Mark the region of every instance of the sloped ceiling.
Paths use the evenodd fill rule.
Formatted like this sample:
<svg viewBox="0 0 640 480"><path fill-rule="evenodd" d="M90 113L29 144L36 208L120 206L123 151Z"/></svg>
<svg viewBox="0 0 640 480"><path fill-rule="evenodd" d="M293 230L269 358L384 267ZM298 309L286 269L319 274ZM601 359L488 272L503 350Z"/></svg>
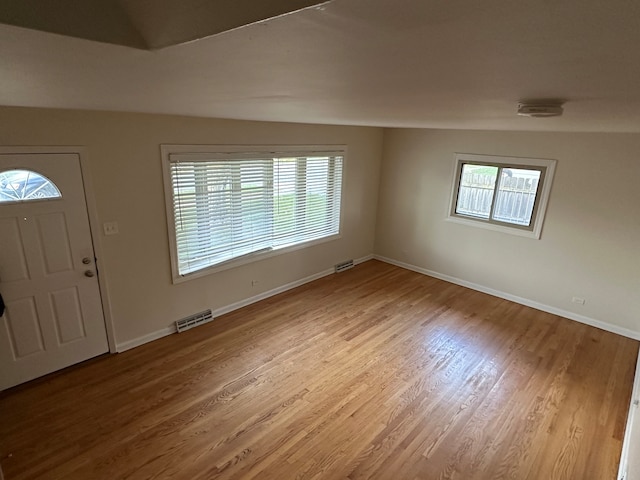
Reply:
<svg viewBox="0 0 640 480"><path fill-rule="evenodd" d="M323 3L327 1L303 0L271 0L267 1L245 0L3 0L0 10L0 23L12 25L96 41L146 49L156 49L176 45L211 36Z"/></svg>
<svg viewBox="0 0 640 480"><path fill-rule="evenodd" d="M171 7L158 8L167 0L132 0L118 9L106 0L85 0L120 27L105 27L103 31L120 34L120 41L95 38L91 40L41 31L8 24L0 25L0 104L6 105L146 112L243 119L376 126L528 130L640 132L640 3L636 0L334 0L327 3L290 6L290 14L259 11L260 1L189 1L190 11L209 12L197 15L193 38L207 38L171 46L189 26L157 28ZM565 99L565 114L558 118L535 120L514 115L519 99ZM65 27L73 23L61 8L55 21ZM232 23L214 23L216 9ZM47 24L54 16L43 9L40 20ZM241 13L228 13L242 3Z"/></svg>

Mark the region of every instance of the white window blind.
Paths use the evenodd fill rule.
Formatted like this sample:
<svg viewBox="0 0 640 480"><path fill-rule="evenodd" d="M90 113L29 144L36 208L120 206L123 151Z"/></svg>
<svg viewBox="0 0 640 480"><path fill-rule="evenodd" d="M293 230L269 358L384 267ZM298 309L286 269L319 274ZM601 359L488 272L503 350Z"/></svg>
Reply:
<svg viewBox="0 0 640 480"><path fill-rule="evenodd" d="M247 255L265 252L339 234L343 156L339 155L287 156L261 155L253 153L216 158L205 155L174 154L169 156L169 164L178 270L179 275L184 275Z"/></svg>

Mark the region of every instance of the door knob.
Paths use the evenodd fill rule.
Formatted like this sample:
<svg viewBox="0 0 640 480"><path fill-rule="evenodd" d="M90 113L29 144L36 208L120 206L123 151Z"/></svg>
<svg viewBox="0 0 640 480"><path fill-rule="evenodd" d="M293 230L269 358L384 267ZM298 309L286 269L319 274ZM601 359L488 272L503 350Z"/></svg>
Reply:
<svg viewBox="0 0 640 480"><path fill-rule="evenodd" d="M82 263L86 265L90 264L91 263L91 259L89 257L85 257L82 259Z"/></svg>
<svg viewBox="0 0 640 480"><path fill-rule="evenodd" d="M90 270L86 270L84 273L85 276L88 277L94 277L95 275L95 273L94 272Z"/></svg>

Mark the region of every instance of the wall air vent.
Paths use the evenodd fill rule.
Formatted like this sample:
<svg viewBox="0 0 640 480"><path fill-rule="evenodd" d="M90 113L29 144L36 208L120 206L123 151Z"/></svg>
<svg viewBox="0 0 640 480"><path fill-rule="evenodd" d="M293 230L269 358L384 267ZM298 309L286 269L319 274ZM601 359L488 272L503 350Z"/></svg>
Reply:
<svg viewBox="0 0 640 480"><path fill-rule="evenodd" d="M337 273L353 268L354 264L353 260L348 260L346 261L335 265L335 273Z"/></svg>
<svg viewBox="0 0 640 480"><path fill-rule="evenodd" d="M182 319L175 322L178 334L195 327L213 320L211 309L198 313Z"/></svg>

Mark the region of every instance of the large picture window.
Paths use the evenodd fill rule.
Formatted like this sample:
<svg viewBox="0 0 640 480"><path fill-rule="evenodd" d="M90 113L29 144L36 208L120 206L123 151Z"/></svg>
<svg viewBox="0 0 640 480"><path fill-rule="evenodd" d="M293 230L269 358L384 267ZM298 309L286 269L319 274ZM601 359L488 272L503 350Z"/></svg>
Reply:
<svg viewBox="0 0 640 480"><path fill-rule="evenodd" d="M251 260L260 255L336 237L340 230L340 207L344 150L303 149L278 151L263 151L250 147L228 147L223 151L201 152L197 151L189 152L187 146L162 146L165 165L165 184L175 280L214 267L227 267ZM194 151L204 147L193 147Z"/></svg>
<svg viewBox="0 0 640 480"><path fill-rule="evenodd" d="M540 238L541 231L555 166L555 160L489 156L457 153L449 219L454 221L515 234Z"/></svg>

